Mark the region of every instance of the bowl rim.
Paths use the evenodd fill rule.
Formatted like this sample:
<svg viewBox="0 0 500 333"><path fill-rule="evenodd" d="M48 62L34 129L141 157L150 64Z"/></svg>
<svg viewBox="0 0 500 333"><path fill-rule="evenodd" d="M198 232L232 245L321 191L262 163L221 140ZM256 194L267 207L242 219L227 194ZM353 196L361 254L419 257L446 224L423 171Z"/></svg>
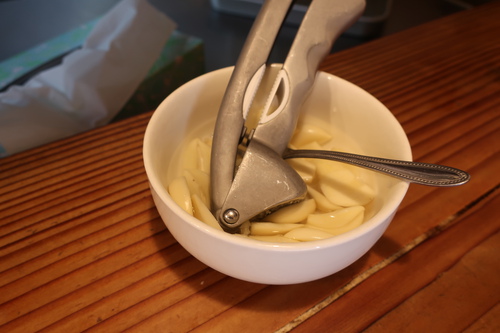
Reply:
<svg viewBox="0 0 500 333"><path fill-rule="evenodd" d="M389 217L396 212L409 187L409 183L401 180L394 184L394 192L387 203L383 205L379 211L361 225L352 230L339 235L335 235L327 239L287 243L261 241L242 236L236 236L214 228L199 220L185 211L174 202L162 182L156 174L149 155L149 150L151 139L151 133L155 125L156 119L162 116L170 99L184 90L189 88L191 84L206 80L215 75L224 75L235 67L231 66L209 72L195 78L182 85L163 100L154 112L146 128L143 141L143 160L150 187L169 208L174 214L187 223L193 228L217 240L244 248L278 252L295 252L314 251L347 243L364 235L381 225ZM390 110L371 94L357 85L328 72L319 71L319 75L326 75L329 80L339 80L343 83L360 90L376 99L392 117L406 138L407 154L411 160L411 148L406 135L400 124Z"/></svg>

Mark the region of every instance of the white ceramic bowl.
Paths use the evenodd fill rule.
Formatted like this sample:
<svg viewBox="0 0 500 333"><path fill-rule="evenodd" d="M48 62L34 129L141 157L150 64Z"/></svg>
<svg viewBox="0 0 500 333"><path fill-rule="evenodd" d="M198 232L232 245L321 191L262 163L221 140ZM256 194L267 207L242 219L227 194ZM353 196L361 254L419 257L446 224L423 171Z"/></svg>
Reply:
<svg viewBox="0 0 500 333"><path fill-rule="evenodd" d="M154 201L161 216L168 229L180 244L195 257L212 268L233 277L248 281L269 284L290 284L310 281L330 275L348 266L365 254L381 236L391 221L408 188L408 183L382 175L375 177L378 194L373 205L375 214L361 226L347 233L324 240L287 244L268 243L231 235L212 228L188 214L176 205L166 190L166 186L173 177L167 171L177 149L191 130L208 120L214 123L220 102L233 68L225 68L201 76L180 87L165 99L152 116L145 134L143 152L144 163ZM387 108L364 90L338 77L325 73L319 73L313 90L302 108L334 124L354 139L363 151L369 155L398 159L411 160L411 149L406 135L398 122Z"/></svg>

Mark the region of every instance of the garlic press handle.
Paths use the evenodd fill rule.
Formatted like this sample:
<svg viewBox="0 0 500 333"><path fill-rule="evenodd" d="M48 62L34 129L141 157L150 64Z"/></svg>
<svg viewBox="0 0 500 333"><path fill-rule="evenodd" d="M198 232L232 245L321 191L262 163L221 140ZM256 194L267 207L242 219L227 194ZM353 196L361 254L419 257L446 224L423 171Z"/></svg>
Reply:
<svg viewBox="0 0 500 333"><path fill-rule="evenodd" d="M252 137L279 153L284 151L294 131L301 105L312 87L320 63L331 50L334 42L340 35L359 18L365 7L365 0L313 0L310 5L305 15L276 82L273 94L280 95L279 108L270 114L264 113L260 123Z"/></svg>
<svg viewBox="0 0 500 333"><path fill-rule="evenodd" d="M268 0L264 4L251 29L236 65L221 104L216 122L212 147L211 168L211 184L212 210L217 210L222 206L231 187L234 175L235 162L239 144L244 125L244 100L249 88L250 84L260 70L263 74L266 63L281 26L294 0Z"/></svg>

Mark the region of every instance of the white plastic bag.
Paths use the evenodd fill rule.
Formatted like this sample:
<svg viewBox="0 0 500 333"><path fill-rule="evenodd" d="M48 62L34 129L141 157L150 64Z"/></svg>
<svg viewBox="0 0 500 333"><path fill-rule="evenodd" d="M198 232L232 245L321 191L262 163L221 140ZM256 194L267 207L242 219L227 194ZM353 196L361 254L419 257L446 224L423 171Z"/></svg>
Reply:
<svg viewBox="0 0 500 333"><path fill-rule="evenodd" d="M175 23L154 8L145 0L123 0L99 21L81 48L66 56L61 64L36 75L23 86L13 86L0 95L0 156L10 155L37 146L106 124L117 114L134 92L158 57L167 40L175 28Z"/></svg>

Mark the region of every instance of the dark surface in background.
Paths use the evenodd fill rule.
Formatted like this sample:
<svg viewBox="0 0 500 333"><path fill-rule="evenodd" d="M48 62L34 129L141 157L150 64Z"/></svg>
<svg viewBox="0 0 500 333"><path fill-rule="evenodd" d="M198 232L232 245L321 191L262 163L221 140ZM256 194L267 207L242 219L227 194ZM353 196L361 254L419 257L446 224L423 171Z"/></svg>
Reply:
<svg viewBox="0 0 500 333"><path fill-rule="evenodd" d="M0 0L0 61L4 60L102 15L120 0ZM177 22L179 31L203 39L205 49L205 66L207 71L234 65L253 20L250 18L221 13L213 9L209 0L151 0L152 4ZM394 0L391 13L379 35L369 38L342 35L336 42L333 51L343 50L363 43L371 39L390 34L448 15L458 10L485 2L484 0ZM270 60L276 63L283 60L295 35L296 26L284 26Z"/></svg>

